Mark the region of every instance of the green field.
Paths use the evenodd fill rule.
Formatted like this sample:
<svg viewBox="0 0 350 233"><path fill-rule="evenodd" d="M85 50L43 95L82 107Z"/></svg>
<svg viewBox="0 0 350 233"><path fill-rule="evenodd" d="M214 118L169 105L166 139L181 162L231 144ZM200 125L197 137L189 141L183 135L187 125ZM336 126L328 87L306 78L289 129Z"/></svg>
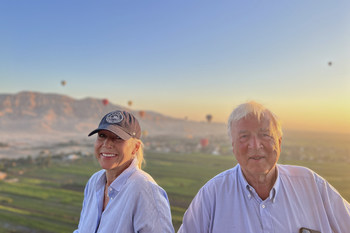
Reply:
<svg viewBox="0 0 350 233"><path fill-rule="evenodd" d="M19 232L23 233L30 232L72 232L78 224L85 183L92 174L100 168L92 156L87 156L73 162L53 161L47 166L41 166L26 164L17 165L7 169L8 176L6 181L0 181L0 232ZM192 199L202 185L212 177L222 171L231 167L236 163L233 156L217 156L202 154L184 154L147 152L146 157L147 162L144 169L152 175L159 185L163 187L167 192L170 200L173 217L173 221L176 231L181 223L183 214ZM343 195L345 199L350 200L350 164L339 161L335 162L295 161L284 160L283 163L303 165L312 169L324 177Z"/></svg>

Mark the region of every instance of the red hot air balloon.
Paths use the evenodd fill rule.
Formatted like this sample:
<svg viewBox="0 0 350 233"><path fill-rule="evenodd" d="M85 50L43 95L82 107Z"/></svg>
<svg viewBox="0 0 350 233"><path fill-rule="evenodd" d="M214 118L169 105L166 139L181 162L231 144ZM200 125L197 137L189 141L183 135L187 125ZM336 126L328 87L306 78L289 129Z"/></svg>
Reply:
<svg viewBox="0 0 350 233"><path fill-rule="evenodd" d="M109 104L109 103L108 99L103 99L102 102L104 106L105 104L105 106Z"/></svg>
<svg viewBox="0 0 350 233"><path fill-rule="evenodd" d="M139 115L142 119L145 115L145 112L143 111L139 111Z"/></svg>
<svg viewBox="0 0 350 233"><path fill-rule="evenodd" d="M66 81L64 80L62 80L61 83L62 86L65 86L66 85Z"/></svg>
<svg viewBox="0 0 350 233"><path fill-rule="evenodd" d="M203 148L207 146L208 146L209 142L210 141L206 138L204 138L200 140L200 143L202 147Z"/></svg>

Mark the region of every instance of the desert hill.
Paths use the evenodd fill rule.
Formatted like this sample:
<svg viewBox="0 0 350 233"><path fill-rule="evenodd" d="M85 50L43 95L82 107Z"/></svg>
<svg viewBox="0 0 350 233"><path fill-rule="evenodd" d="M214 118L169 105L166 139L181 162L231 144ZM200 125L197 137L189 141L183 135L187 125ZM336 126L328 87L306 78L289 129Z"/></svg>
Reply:
<svg viewBox="0 0 350 233"><path fill-rule="evenodd" d="M144 110L144 115L140 116L140 110L131 109L124 106L111 103L104 105L101 99L93 98L75 99L65 95L25 91L14 94L0 94L0 125L1 133L0 140L6 138L6 135L20 137L33 138L36 136L46 135L49 137L53 137L61 135L80 135L85 137L92 129L96 128L102 116L111 111L118 109L131 111L139 120L142 128L150 136L168 135L179 136L193 136L225 134L225 125L218 123L197 122L174 118L160 114L156 112Z"/></svg>

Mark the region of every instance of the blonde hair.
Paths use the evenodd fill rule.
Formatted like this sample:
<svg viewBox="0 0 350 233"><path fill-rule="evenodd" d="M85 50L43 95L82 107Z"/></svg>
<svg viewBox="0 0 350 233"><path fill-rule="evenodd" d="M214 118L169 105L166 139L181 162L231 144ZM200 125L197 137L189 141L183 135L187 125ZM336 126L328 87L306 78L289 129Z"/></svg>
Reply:
<svg viewBox="0 0 350 233"><path fill-rule="evenodd" d="M261 117L264 117L266 113L271 119L278 138L281 138L283 134L280 121L279 120L275 114L261 104L254 101L249 101L251 102L244 103L238 106L234 109L230 115L228 120L228 124L227 128L229 137L232 139L232 126L233 122L236 122L245 117L252 114L252 115L256 116L259 121L260 121Z"/></svg>
<svg viewBox="0 0 350 233"><path fill-rule="evenodd" d="M138 167L141 169L144 164L146 163L144 159L144 149L143 151L144 146L143 142L139 139L135 138L131 138L131 142L135 144L135 146L138 142L140 145L138 149L135 154L136 157L138 161Z"/></svg>

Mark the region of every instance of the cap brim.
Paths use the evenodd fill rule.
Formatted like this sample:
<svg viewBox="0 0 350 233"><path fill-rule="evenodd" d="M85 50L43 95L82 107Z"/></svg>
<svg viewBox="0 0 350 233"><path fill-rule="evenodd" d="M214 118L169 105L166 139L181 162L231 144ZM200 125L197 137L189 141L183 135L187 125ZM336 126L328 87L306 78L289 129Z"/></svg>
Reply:
<svg viewBox="0 0 350 233"><path fill-rule="evenodd" d="M101 130L107 130L113 133L118 136L124 140L127 140L131 138L131 135L130 135L121 129L116 125L107 125L109 126L104 126L98 128L89 133L88 136L90 136L100 131Z"/></svg>

